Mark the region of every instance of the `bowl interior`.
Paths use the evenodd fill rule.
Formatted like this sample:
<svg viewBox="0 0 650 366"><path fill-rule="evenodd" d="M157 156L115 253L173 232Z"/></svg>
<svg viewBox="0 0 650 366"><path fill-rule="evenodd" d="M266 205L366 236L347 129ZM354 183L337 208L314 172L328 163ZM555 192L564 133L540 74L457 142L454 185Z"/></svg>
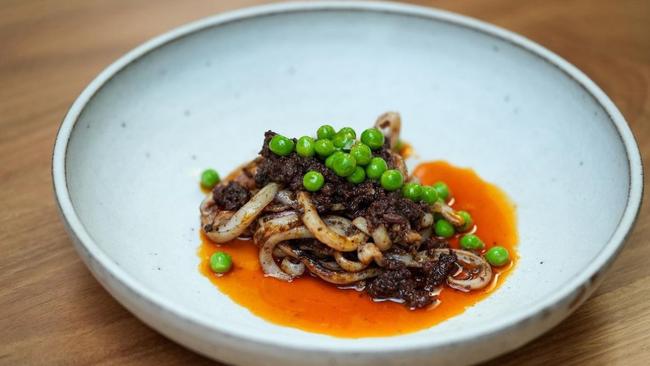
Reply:
<svg viewBox="0 0 650 366"><path fill-rule="evenodd" d="M93 97L80 116L71 135L66 160L66 178L73 205L85 227L102 251L138 282L172 302L175 307L199 315L210 325L226 324L248 334L264 334L298 344L374 344L382 339L343 340L270 324L254 316L225 297L198 272L198 206L203 197L197 185L199 172L206 167L215 167L223 174L255 156L261 145L264 130L270 129L293 136L313 133L319 124L349 125L359 129L369 126L379 113L395 109L403 114L403 138L412 143L422 160L444 159L456 165L472 167L484 178L502 187L518 206L520 264L501 289L465 313L430 329L391 340L398 343L468 331L477 321L487 325L505 314L521 311L547 298L586 267L606 244L624 212L630 182L626 153L616 129L600 105L568 75L529 51L495 37L447 22L390 13L333 10L269 15L207 28L169 43L141 57L114 76Z"/></svg>

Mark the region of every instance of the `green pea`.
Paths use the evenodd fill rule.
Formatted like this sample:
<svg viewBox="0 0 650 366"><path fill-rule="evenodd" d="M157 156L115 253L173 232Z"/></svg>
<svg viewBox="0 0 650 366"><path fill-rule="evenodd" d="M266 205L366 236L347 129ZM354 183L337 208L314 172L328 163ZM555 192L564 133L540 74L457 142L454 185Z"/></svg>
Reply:
<svg viewBox="0 0 650 366"><path fill-rule="evenodd" d="M450 191L448 186L443 182L440 181L433 184L433 188L437 191L438 197L444 201L447 201L450 196Z"/></svg>
<svg viewBox="0 0 650 366"><path fill-rule="evenodd" d="M309 171L304 175L303 180L303 185L308 191L313 192L320 190L324 184L325 179L322 174L316 171Z"/></svg>
<svg viewBox="0 0 650 366"><path fill-rule="evenodd" d="M421 197L422 201L430 205L434 204L438 199L438 194L436 190L433 187L429 186L422 186L422 192Z"/></svg>
<svg viewBox="0 0 650 366"><path fill-rule="evenodd" d="M320 139L332 139L336 133L335 129L330 125L323 125L318 128L317 133L317 138Z"/></svg>
<svg viewBox="0 0 650 366"><path fill-rule="evenodd" d="M382 173L380 180L381 186L385 189L389 191L394 191L402 187L404 178L401 172L392 168L391 170L387 170Z"/></svg>
<svg viewBox="0 0 650 366"><path fill-rule="evenodd" d="M220 177L217 171L213 169L207 169L201 173L201 180L200 182L202 187L206 189L211 189L217 184L220 182Z"/></svg>
<svg viewBox="0 0 650 366"><path fill-rule="evenodd" d="M357 164L365 166L371 161L372 157L372 153L370 148L366 144L359 143L351 147L350 153L356 160Z"/></svg>
<svg viewBox="0 0 650 366"><path fill-rule="evenodd" d="M294 144L293 140L278 134L274 136L269 143L269 147L272 152L278 155L283 156L289 155L294 149Z"/></svg>
<svg viewBox="0 0 650 366"><path fill-rule="evenodd" d="M325 164L327 168L332 169L332 164L334 160L342 154L344 154L345 153L339 150L335 150L334 153L333 153L326 158L325 163Z"/></svg>
<svg viewBox="0 0 650 366"><path fill-rule="evenodd" d="M419 184L415 183L406 183L402 188L402 194L404 197L416 202L419 201L422 195L422 188Z"/></svg>
<svg viewBox="0 0 650 366"><path fill-rule="evenodd" d="M210 267L213 272L221 274L228 272L232 267L232 259L230 255L224 252L219 251L212 254L210 258Z"/></svg>
<svg viewBox="0 0 650 366"><path fill-rule="evenodd" d="M385 140L385 136L381 131L376 128L368 128L362 132L360 139L363 143L367 145L373 150L381 148L384 144Z"/></svg>
<svg viewBox="0 0 650 366"><path fill-rule="evenodd" d="M385 160L379 157L373 157L370 162L366 168L366 174L368 178L373 179L379 179L382 175L388 168L387 164Z"/></svg>
<svg viewBox="0 0 650 366"><path fill-rule="evenodd" d="M332 165L332 169L338 176L345 177L349 176L355 172L357 166L355 158L350 155L351 154L343 153L334 158L331 164Z"/></svg>
<svg viewBox="0 0 650 366"><path fill-rule="evenodd" d="M351 183L355 184L359 184L363 182L365 180L366 176L365 170L361 167L357 166L354 171L351 175L347 177L347 180Z"/></svg>
<svg viewBox="0 0 650 366"><path fill-rule="evenodd" d="M332 164L336 158L337 159L340 155L345 154L341 151L335 151L335 152L326 158L325 163L326 167L330 169L332 169Z"/></svg>
<svg viewBox="0 0 650 366"><path fill-rule="evenodd" d="M448 238L452 237L455 233L455 231L453 225L446 220L444 219L439 219L435 224L435 231L436 235L441 237Z"/></svg>
<svg viewBox="0 0 650 366"><path fill-rule="evenodd" d="M353 145L355 140L350 134L343 132L339 132L333 137L332 141L335 147L342 149L349 150L352 146Z"/></svg>
<svg viewBox="0 0 650 366"><path fill-rule="evenodd" d="M498 266L496 267L507 265L510 261L509 251L505 248L500 246L494 246L487 251L485 255L485 259L493 266Z"/></svg>
<svg viewBox="0 0 650 366"><path fill-rule="evenodd" d="M459 230L463 232L466 231L470 230L473 226L474 224L473 220L471 216L468 212L464 211L458 211L457 213L463 220L463 225L459 227Z"/></svg>
<svg viewBox="0 0 650 366"><path fill-rule="evenodd" d="M468 250L480 250L484 248L484 244L482 240L477 236L473 234L468 234L463 236L460 240L460 244L461 248Z"/></svg>
<svg viewBox="0 0 650 366"><path fill-rule="evenodd" d="M309 157L314 156L315 152L315 142L313 138L308 136L303 136L298 139L296 146L296 151L299 156L305 157Z"/></svg>
<svg viewBox="0 0 650 366"><path fill-rule="evenodd" d="M340 134L345 134L349 136L353 139L356 139L356 134L355 130L350 127L343 127L345 128L341 128L338 132Z"/></svg>
<svg viewBox="0 0 650 366"><path fill-rule="evenodd" d="M314 147L315 151L319 156L324 158L331 155L335 150L333 143L330 140L326 139L320 139L315 142Z"/></svg>

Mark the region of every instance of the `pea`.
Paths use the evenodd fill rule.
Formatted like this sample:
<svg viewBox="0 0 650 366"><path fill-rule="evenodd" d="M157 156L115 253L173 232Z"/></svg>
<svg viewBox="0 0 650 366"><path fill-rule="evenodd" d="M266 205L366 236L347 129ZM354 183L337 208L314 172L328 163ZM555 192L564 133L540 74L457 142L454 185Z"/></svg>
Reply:
<svg viewBox="0 0 650 366"><path fill-rule="evenodd" d="M459 227L459 230L464 232L469 230L473 227L474 223L472 218L470 214L466 211L458 211L457 214L462 218L464 223L463 225Z"/></svg>
<svg viewBox="0 0 650 366"><path fill-rule="evenodd" d="M353 139L356 139L356 134L355 130L350 127L343 127L345 128L341 128L338 132L340 134L344 134L349 136Z"/></svg>
<svg viewBox="0 0 650 366"><path fill-rule="evenodd" d="M385 140L385 136L381 131L376 128L368 128L362 132L360 139L363 143L367 145L373 150L381 148L384 144Z"/></svg>
<svg viewBox="0 0 650 366"><path fill-rule="evenodd" d="M444 201L447 201L450 196L450 191L448 186L443 182L440 181L433 184L433 188L437 191L438 197Z"/></svg>
<svg viewBox="0 0 650 366"><path fill-rule="evenodd" d="M380 180L381 186L385 189L390 191L394 191L402 187L404 179L402 173L394 169L390 169L392 170L387 170L382 173Z"/></svg>
<svg viewBox="0 0 650 366"><path fill-rule="evenodd" d="M406 183L402 188L402 194L404 197L416 202L419 201L422 195L422 188L419 184L415 183Z"/></svg>
<svg viewBox="0 0 650 366"><path fill-rule="evenodd" d="M211 189L217 184L220 182L220 177L216 170L212 169L207 169L201 173L201 186L206 189Z"/></svg>
<svg viewBox="0 0 650 366"><path fill-rule="evenodd" d="M421 200L430 205L434 204L438 199L438 194L436 190L433 187L429 186L422 186L422 189Z"/></svg>
<svg viewBox="0 0 650 366"><path fill-rule="evenodd" d="M333 161L339 157L340 155L345 154L341 151L335 151L334 153L327 157L326 161L325 159L325 164L327 168L332 169L332 165Z"/></svg>
<svg viewBox="0 0 650 366"><path fill-rule="evenodd" d="M467 234L469 235L464 235L460 240L460 244L461 248L468 250L480 250L484 248L484 244L482 240L477 236L473 234Z"/></svg>
<svg viewBox="0 0 650 366"><path fill-rule="evenodd" d="M293 151L294 147L294 142L290 139L281 135L275 135L269 143L269 147L272 152L278 155L283 156L289 155Z"/></svg>
<svg viewBox="0 0 650 366"><path fill-rule="evenodd" d="M331 165L332 165L332 169L338 176L345 177L349 176L355 172L357 166L355 158L350 155L351 154L343 153L333 159Z"/></svg>
<svg viewBox="0 0 650 366"><path fill-rule="evenodd" d="M366 168L366 174L368 178L373 179L379 179L382 175L388 168L387 164L385 160L379 157L373 157L370 162Z"/></svg>
<svg viewBox="0 0 650 366"><path fill-rule="evenodd" d="M453 225L446 220L444 219L439 219L435 224L435 231L436 235L441 237L448 238L452 237L455 233L455 231Z"/></svg>
<svg viewBox="0 0 650 366"><path fill-rule="evenodd" d="M353 144L355 140L350 134L343 132L339 132L333 137L332 141L335 147L347 150L349 150Z"/></svg>
<svg viewBox="0 0 650 366"><path fill-rule="evenodd" d="M333 144L331 140L325 139L320 139L315 142L314 147L315 151L319 156L324 158L331 155L334 151L335 149Z"/></svg>
<svg viewBox="0 0 650 366"><path fill-rule="evenodd" d="M336 132L334 128L330 125L323 125L318 128L317 133L317 138L320 139L332 139L334 136Z"/></svg>
<svg viewBox="0 0 650 366"><path fill-rule="evenodd" d="M357 166L354 171L351 175L347 177L347 180L351 183L355 184L359 184L363 182L365 180L366 176L365 170L361 167Z"/></svg>
<svg viewBox="0 0 650 366"><path fill-rule="evenodd" d="M493 266L503 266L509 263L510 261L509 253L507 249L503 247L499 246L494 246L487 251L485 255L485 259Z"/></svg>
<svg viewBox="0 0 650 366"><path fill-rule="evenodd" d="M313 138L308 136L303 136L298 139L296 146L296 151L299 156L305 157L309 157L314 156L315 152L315 142Z"/></svg>
<svg viewBox="0 0 650 366"><path fill-rule="evenodd" d="M213 272L221 274L228 272L232 266L232 259L230 255L224 252L219 251L212 254L210 258L210 267Z"/></svg>
<svg viewBox="0 0 650 366"><path fill-rule="evenodd" d="M320 190L324 184L325 179L322 174L316 171L309 171L304 175L303 180L303 185L308 191L313 192Z"/></svg>
<svg viewBox="0 0 650 366"><path fill-rule="evenodd" d="M372 154L371 150L367 145L360 143L361 144L356 144L351 148L350 153L356 160L357 164L365 166L370 162L372 158Z"/></svg>

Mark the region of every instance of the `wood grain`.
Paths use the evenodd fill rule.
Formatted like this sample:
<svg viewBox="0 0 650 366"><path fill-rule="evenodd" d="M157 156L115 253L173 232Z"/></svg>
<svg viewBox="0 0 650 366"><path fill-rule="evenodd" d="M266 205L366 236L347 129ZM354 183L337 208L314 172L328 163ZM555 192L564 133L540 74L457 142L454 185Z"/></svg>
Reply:
<svg viewBox="0 0 650 366"><path fill-rule="evenodd" d="M50 169L51 150L58 126L67 109L86 84L109 63L138 44L173 27L214 13L259 3L263 1L85 0L54 1L46 0L1 0L0 5L0 311L0 365L53 364L58 365L116 364L127 365L214 364L208 360L181 347L159 335L136 319L107 294L93 278L76 255L57 215L51 188ZM559 54L587 73L614 101L628 120L637 138L645 161L650 161L650 4L648 0L596 1L591 0L526 2L516 0L468 1L443 0L418 3L450 10L488 21L522 34ZM645 262L650 256L650 213L646 200L628 245L595 295L558 327L524 347L489 363L496 365L546 364L635 365L647 364L650 359L650 266Z"/></svg>

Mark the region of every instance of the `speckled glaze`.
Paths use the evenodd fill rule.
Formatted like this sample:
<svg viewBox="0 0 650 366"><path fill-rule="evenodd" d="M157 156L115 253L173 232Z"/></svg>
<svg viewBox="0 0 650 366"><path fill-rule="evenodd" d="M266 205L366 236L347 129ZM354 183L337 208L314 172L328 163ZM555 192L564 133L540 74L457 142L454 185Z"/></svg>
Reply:
<svg viewBox="0 0 650 366"><path fill-rule="evenodd" d="M476 363L520 346L559 323L592 293L632 229L642 196L642 169L638 149L626 122L607 96L580 71L549 51L525 38L481 22L447 12L387 3L329 2L284 4L253 8L211 17L171 31L136 48L103 71L80 95L63 121L53 152L53 181L61 213L79 253L97 279L119 301L143 321L175 341L208 356L234 364L277 365L371 365L431 365ZM385 338L341 339L269 324L221 295L198 271L198 205L203 196L197 185L199 172L210 165L225 173L257 153L266 128L296 136L312 133L321 122L364 128L385 110L400 110L404 121L403 135L425 160L445 159L456 165L472 167L484 178L501 186L517 205L521 260L504 286L487 299L457 317L432 328L404 336Z"/></svg>

